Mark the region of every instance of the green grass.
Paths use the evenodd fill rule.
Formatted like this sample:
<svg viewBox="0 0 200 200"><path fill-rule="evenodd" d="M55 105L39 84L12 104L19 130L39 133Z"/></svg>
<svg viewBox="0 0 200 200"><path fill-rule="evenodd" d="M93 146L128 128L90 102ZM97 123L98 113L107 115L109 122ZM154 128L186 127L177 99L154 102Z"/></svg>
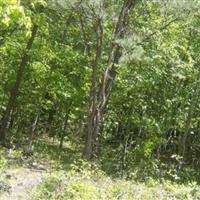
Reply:
<svg viewBox="0 0 200 200"><path fill-rule="evenodd" d="M83 171L78 172L72 171L68 172L62 171L52 174L52 176L48 178L44 184L39 187L37 192L34 198L36 200L43 200L47 199L58 200L68 200L72 199L79 200L77 199L88 200L115 200L120 199L127 200L142 199L146 200L167 199L192 199L200 199L200 188L196 183L192 183L187 185L181 184L176 184L165 180L162 184L154 180L150 180L145 183L123 180L125 179L112 179L108 177L103 173L96 170L88 169Z"/></svg>
<svg viewBox="0 0 200 200"><path fill-rule="evenodd" d="M42 184L38 186L31 195L31 199L36 200L47 200L45 199L55 200L116 200L120 199L125 200L149 200L186 199L190 200L200 199L200 188L196 182L179 183L170 181L165 179L148 177L148 175L145 175L145 179L141 180L136 178L130 179L120 178L114 175L109 176L98 163L84 161L81 156L81 149L71 144L66 144L64 150L60 150L57 146L48 144L43 141L35 145L34 155L25 159L21 163L18 159L10 161L6 156L9 150L1 148L0 151L1 155L0 160L0 173L10 168L18 170L26 168L32 162L45 165L48 171L48 175ZM23 158L23 152L19 150L10 150L10 153L16 158Z"/></svg>

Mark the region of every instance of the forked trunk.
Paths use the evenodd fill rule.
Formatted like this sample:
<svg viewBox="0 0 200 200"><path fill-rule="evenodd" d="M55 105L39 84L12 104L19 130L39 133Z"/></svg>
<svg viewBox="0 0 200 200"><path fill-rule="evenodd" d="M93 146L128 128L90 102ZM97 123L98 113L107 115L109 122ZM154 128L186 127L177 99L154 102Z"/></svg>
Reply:
<svg viewBox="0 0 200 200"><path fill-rule="evenodd" d="M116 42L117 39L123 39L125 35L128 25L128 19L129 13L136 4L136 0L124 0L123 6L120 13L116 27L114 32L113 39L111 42L108 62L105 71L103 75L101 84L97 91L97 86L96 82L97 78L97 65L93 67L93 80L91 90L92 98L91 108L88 123L88 127L86 140L85 155L86 159L91 159L97 155L97 146L100 127L102 123L103 119L103 114L107 106L108 101L110 96L113 85L114 80L116 76L116 66L118 63L121 56L121 48Z"/></svg>

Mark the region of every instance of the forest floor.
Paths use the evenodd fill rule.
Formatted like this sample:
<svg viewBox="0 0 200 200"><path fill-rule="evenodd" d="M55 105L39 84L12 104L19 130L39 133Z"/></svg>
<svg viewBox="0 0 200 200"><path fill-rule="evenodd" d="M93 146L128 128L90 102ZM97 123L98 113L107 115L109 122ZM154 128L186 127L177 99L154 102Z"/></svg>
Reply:
<svg viewBox="0 0 200 200"><path fill-rule="evenodd" d="M111 177L101 170L93 163L89 163L80 159L79 154L71 149L61 151L56 147L52 145L40 145L35 151L34 156L23 156L23 151L0 149L0 200L68 200L72 199L77 200L154 200L158 199L169 200L183 199L194 200L200 200L200 188L197 183L193 182L186 184L180 184L164 180L162 183L156 180L148 178L148 181L138 182L137 181Z"/></svg>
<svg viewBox="0 0 200 200"><path fill-rule="evenodd" d="M8 199L11 200L24 199L31 200L31 196L35 193L36 188L43 183L47 175L46 171L30 169L28 168L18 168L18 167L14 169L9 169L0 174L3 181L0 182L0 186L4 191L0 197L0 199L4 200Z"/></svg>

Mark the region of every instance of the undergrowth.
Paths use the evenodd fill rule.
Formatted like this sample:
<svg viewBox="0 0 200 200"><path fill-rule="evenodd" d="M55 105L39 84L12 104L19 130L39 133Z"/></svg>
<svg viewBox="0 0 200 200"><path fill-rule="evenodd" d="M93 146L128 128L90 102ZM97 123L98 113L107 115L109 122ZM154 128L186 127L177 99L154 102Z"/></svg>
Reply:
<svg viewBox="0 0 200 200"><path fill-rule="evenodd" d="M7 169L12 168L28 167L29 165L34 163L36 165L42 164L48 171L48 175L44 182L34 190L34 193L30 193L32 200L44 200L48 199L55 200L69 200L73 199L78 200L116 200L121 199L125 200L144 199L154 200L159 199L200 199L200 188L196 181L192 181L182 182L173 174L176 177L171 181L159 175L160 172L158 168L159 165L155 163L150 164L146 161L141 162L140 165L136 166L128 176L124 176L121 174L115 174L115 170L113 168L113 175L111 172L111 168L109 168L109 172L104 170L107 163L103 167L102 162L88 162L81 157L81 147L73 146L73 144L66 144L64 149L60 150L57 145L50 144L40 140L34 147L34 154L27 156L24 152L23 148L17 149L10 149L0 148L0 174ZM157 177L151 174L157 174Z"/></svg>
<svg viewBox="0 0 200 200"><path fill-rule="evenodd" d="M75 165L69 172L63 171L55 172L46 180L44 184L40 186L35 194L34 199L37 200L43 200L47 199L58 200L69 200L73 199L78 200L115 200L120 199L127 200L142 199L140 200L172 199L200 199L200 189L198 185L194 182L187 184L177 184L166 180L161 183L158 181L151 179L148 180L148 182L136 182L133 180L129 180L121 179L117 178L115 179L108 177L105 173L91 165L82 162L79 169Z"/></svg>

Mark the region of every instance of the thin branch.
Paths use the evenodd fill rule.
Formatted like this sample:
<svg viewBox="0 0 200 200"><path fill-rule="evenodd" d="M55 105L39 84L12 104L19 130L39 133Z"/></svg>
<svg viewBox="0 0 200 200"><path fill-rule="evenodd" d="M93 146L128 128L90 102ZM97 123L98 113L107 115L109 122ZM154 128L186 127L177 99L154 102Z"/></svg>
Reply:
<svg viewBox="0 0 200 200"><path fill-rule="evenodd" d="M157 30L145 37L141 42L137 43L137 45L141 45L148 40L152 38L151 37L157 34L157 33L166 29L174 22L178 20L178 18L176 18L172 20L168 22L168 23L161 27Z"/></svg>

